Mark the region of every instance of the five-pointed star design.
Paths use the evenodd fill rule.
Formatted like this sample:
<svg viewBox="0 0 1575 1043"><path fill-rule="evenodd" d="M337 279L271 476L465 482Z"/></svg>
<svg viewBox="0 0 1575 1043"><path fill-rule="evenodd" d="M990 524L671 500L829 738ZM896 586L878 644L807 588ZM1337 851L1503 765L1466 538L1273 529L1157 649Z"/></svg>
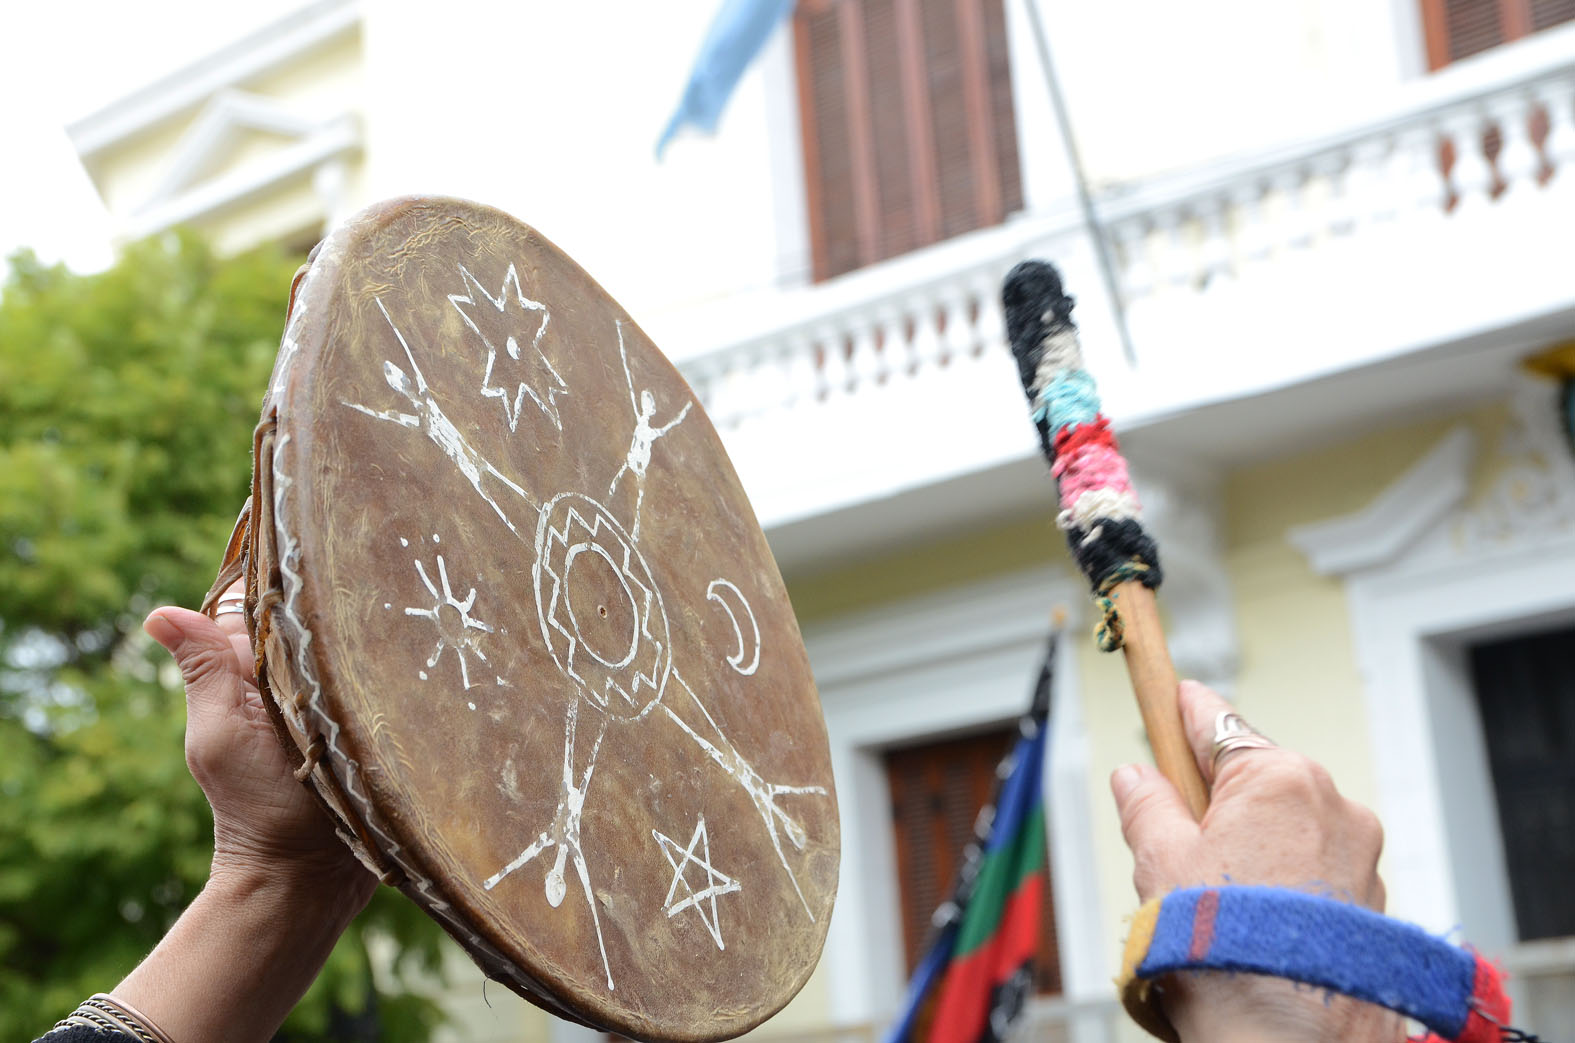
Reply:
<svg viewBox="0 0 1575 1043"><path fill-rule="evenodd" d="M563 429L556 396L569 394L566 384L539 347L551 319L546 305L524 296L514 264L510 264L497 295L493 297L463 265L458 266L468 292L447 296L467 325L479 336L489 351L482 386L482 396L499 398L511 432L517 429L521 408L527 395L559 431Z"/></svg>
<svg viewBox="0 0 1575 1043"><path fill-rule="evenodd" d="M653 828L652 833L675 874L664 903L664 908L670 918L689 907L695 910L720 950L725 949L716 908L716 897L742 889L738 882L715 869L710 860L709 840L704 818L701 814L687 848L681 849L675 841ZM702 868L706 875L706 885L696 892L687 879L686 870L691 863ZM680 883L688 895L674 902ZM709 918L704 904L708 899L710 906ZM695 855L697 844L703 855ZM682 857L675 860L675 853Z"/></svg>

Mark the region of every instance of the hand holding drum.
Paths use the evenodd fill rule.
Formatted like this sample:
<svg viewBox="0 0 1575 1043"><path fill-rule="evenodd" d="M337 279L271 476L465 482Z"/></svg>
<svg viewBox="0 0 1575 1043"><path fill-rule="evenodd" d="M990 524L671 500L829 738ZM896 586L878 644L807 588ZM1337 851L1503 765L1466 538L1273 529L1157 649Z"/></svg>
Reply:
<svg viewBox="0 0 1575 1043"><path fill-rule="evenodd" d="M835 894L840 840L826 734L806 654L779 572L718 437L682 378L614 301L578 266L527 226L491 208L448 199L402 199L372 207L326 239L292 289L291 310L255 441L253 493L208 606L239 575L263 702L297 774L330 813L344 842L382 881L400 887L464 946L487 974L554 1013L633 1037L670 1040L725 1039L758 1025L796 994L818 960Z"/></svg>

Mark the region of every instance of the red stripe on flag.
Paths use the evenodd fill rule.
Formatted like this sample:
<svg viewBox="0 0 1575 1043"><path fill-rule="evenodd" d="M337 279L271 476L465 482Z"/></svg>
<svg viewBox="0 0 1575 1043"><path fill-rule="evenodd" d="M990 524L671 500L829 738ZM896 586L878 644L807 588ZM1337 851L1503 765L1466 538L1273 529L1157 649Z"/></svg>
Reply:
<svg viewBox="0 0 1575 1043"><path fill-rule="evenodd" d="M945 977L928 1043L974 1043L979 1037L988 1016L991 993L1024 963L1033 959L1038 951L1040 917L1045 878L1043 872L1033 872L1006 902L996 934L968 956L954 961Z"/></svg>

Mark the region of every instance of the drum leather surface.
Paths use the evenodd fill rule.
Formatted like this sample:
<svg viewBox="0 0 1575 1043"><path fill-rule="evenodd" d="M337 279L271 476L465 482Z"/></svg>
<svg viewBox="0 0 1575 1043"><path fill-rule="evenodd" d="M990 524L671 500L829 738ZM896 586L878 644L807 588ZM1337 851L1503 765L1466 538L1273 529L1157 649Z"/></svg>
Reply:
<svg viewBox="0 0 1575 1043"><path fill-rule="evenodd" d="M733 1036L765 1020L797 992L818 960L835 894L840 840L826 734L806 654L778 570L718 437L680 375L587 273L527 226L493 209L453 200L409 199L374 206L327 239L298 287L259 434L249 606L280 730L309 763L303 770L365 860L421 903L496 977L553 1010L636 1037L699 1041Z"/></svg>

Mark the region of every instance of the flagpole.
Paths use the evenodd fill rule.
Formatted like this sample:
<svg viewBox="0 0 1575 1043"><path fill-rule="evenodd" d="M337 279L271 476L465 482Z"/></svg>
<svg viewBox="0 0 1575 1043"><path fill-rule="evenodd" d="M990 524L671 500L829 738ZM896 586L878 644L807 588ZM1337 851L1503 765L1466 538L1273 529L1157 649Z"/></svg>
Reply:
<svg viewBox="0 0 1575 1043"><path fill-rule="evenodd" d="M1040 0L1024 0L1053 112L1062 137L1084 223L1092 242L1103 283L1112 303L1113 316L1124 355L1129 365L1136 367L1136 355L1127 320L1125 303L1113 261L1094 204L1054 64L1039 7Z"/></svg>

